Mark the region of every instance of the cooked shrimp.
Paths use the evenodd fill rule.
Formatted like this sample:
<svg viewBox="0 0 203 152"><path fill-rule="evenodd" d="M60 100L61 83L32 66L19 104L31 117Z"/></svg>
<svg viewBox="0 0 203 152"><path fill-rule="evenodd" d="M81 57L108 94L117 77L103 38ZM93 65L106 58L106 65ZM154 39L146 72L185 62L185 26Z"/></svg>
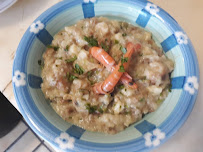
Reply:
<svg viewBox="0 0 203 152"><path fill-rule="evenodd" d="M92 47L90 50L90 54L94 57L101 63L110 71L114 71L116 66L115 63L114 59L105 51L101 48L97 47ZM137 85L133 82L132 81L132 77L126 72L125 71L121 78L121 82L126 85L130 87L131 88L136 89L137 87ZM140 45L136 47L139 47L139 48L136 49L139 49L140 48Z"/></svg>
<svg viewBox="0 0 203 152"><path fill-rule="evenodd" d="M120 80L123 84L128 86L129 87L133 89L137 89L137 84L133 82L132 77L126 72L124 72Z"/></svg>
<svg viewBox="0 0 203 152"><path fill-rule="evenodd" d="M122 65L121 60L118 65L115 68L112 73L108 76L104 82L98 83L95 85L93 89L95 93L100 94L108 93L112 91L113 91L113 90L115 86L118 82L122 76L124 72L119 72L120 66ZM139 49L140 48L140 44L138 44L134 45L133 43L129 42L127 45L127 51L124 55L124 58L128 58L127 62L123 63L123 66L125 70L128 68L131 57L134 51Z"/></svg>
<svg viewBox="0 0 203 152"><path fill-rule="evenodd" d="M115 62L113 58L105 51L101 48L99 47L92 47L89 51L91 55L95 58L110 71L114 71L113 70L115 66Z"/></svg>

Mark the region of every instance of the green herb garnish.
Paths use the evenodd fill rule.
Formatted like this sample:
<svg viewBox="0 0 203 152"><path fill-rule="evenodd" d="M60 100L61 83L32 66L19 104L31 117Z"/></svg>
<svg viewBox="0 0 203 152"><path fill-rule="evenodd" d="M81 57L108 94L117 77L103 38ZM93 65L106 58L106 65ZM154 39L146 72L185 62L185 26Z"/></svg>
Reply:
<svg viewBox="0 0 203 152"><path fill-rule="evenodd" d="M140 57L143 56L143 53L140 53L139 55Z"/></svg>
<svg viewBox="0 0 203 152"><path fill-rule="evenodd" d="M123 89L124 87L124 85L119 85L118 87L119 89Z"/></svg>
<svg viewBox="0 0 203 152"><path fill-rule="evenodd" d="M41 66L42 64L42 60L38 60L38 65Z"/></svg>
<svg viewBox="0 0 203 152"><path fill-rule="evenodd" d="M102 108L101 107L97 110L102 114L104 112Z"/></svg>
<svg viewBox="0 0 203 152"><path fill-rule="evenodd" d="M123 38L124 37L128 35L125 33L122 34Z"/></svg>
<svg viewBox="0 0 203 152"><path fill-rule="evenodd" d="M125 72L125 70L123 65L121 65L119 69L119 72Z"/></svg>
<svg viewBox="0 0 203 152"><path fill-rule="evenodd" d="M89 71L87 74L88 77L92 76L93 72L94 71Z"/></svg>
<svg viewBox="0 0 203 152"><path fill-rule="evenodd" d="M102 41L101 45L102 49L104 49L107 53L109 50L109 46L105 45Z"/></svg>
<svg viewBox="0 0 203 152"><path fill-rule="evenodd" d="M91 85L95 84L95 82L91 80L90 81L90 77L93 75L93 71L89 71L87 74L87 78L89 81Z"/></svg>
<svg viewBox="0 0 203 152"><path fill-rule="evenodd" d="M144 97L139 100L141 102L145 101L145 98Z"/></svg>
<svg viewBox="0 0 203 152"><path fill-rule="evenodd" d="M122 57L121 60L121 64L124 64L122 63L128 62L128 57Z"/></svg>
<svg viewBox="0 0 203 152"><path fill-rule="evenodd" d="M126 48L122 47L120 48L124 55L127 51Z"/></svg>
<svg viewBox="0 0 203 152"><path fill-rule="evenodd" d="M98 46L98 42L95 38L94 39L92 35L91 37L84 36L84 40L88 42L88 44L90 47L97 46Z"/></svg>
<svg viewBox="0 0 203 152"><path fill-rule="evenodd" d="M91 85L93 85L97 82L92 81L88 79L89 80Z"/></svg>
<svg viewBox="0 0 203 152"><path fill-rule="evenodd" d="M75 64L75 67L74 72L80 75L82 75L84 72L82 68L77 64Z"/></svg>
<svg viewBox="0 0 203 152"><path fill-rule="evenodd" d="M142 79L142 80L146 80L146 76L145 75Z"/></svg>
<svg viewBox="0 0 203 152"><path fill-rule="evenodd" d="M66 76L68 80L68 81L72 82L74 80L79 78L73 75L68 72L67 72Z"/></svg>
<svg viewBox="0 0 203 152"><path fill-rule="evenodd" d="M121 65L119 69L119 72L125 72L125 70L123 64L123 63L128 62L128 57L122 57L121 60Z"/></svg>
<svg viewBox="0 0 203 152"><path fill-rule="evenodd" d="M68 102L72 102L73 101L69 99Z"/></svg>
<svg viewBox="0 0 203 152"><path fill-rule="evenodd" d="M97 111L97 106L92 106L88 103L87 105L86 103L86 108L90 114L95 113L96 109Z"/></svg>
<svg viewBox="0 0 203 152"><path fill-rule="evenodd" d="M44 62L42 60L38 60L38 64L41 68L42 70L44 67Z"/></svg>
<svg viewBox="0 0 203 152"><path fill-rule="evenodd" d="M68 71L66 74L66 78L69 79L70 73Z"/></svg>
<svg viewBox="0 0 203 152"><path fill-rule="evenodd" d="M64 48L64 51L68 51L69 50L69 46L67 45L65 50Z"/></svg>
<svg viewBox="0 0 203 152"><path fill-rule="evenodd" d="M47 48L53 48L55 50L53 51L58 51L59 47L57 46L48 45Z"/></svg>
<svg viewBox="0 0 203 152"><path fill-rule="evenodd" d="M115 44L119 44L119 41L117 40L115 40Z"/></svg>
<svg viewBox="0 0 203 152"><path fill-rule="evenodd" d="M170 84L168 88L168 91L171 92L172 84Z"/></svg>
<svg viewBox="0 0 203 152"><path fill-rule="evenodd" d="M74 80L79 78L73 75L70 75L69 80L69 81L73 81Z"/></svg>
<svg viewBox="0 0 203 152"><path fill-rule="evenodd" d="M65 60L67 63L74 62L76 59L77 61L77 56L75 55L74 57L69 59Z"/></svg>
<svg viewBox="0 0 203 152"><path fill-rule="evenodd" d="M60 57L56 59L62 60L64 58Z"/></svg>

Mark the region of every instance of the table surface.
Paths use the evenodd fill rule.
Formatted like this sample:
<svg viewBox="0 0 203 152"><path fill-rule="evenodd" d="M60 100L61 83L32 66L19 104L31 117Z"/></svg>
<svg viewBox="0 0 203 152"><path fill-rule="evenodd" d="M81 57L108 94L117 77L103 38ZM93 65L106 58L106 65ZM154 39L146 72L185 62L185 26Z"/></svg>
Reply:
<svg viewBox="0 0 203 152"><path fill-rule="evenodd" d="M20 41L25 31L33 21L37 17L48 8L61 0L18 0L13 6L4 12L0 14L0 69L1 73L0 78L0 90L10 101L14 106L18 109L14 96L12 88L12 83L11 79L12 73L12 66L15 52ZM173 16L185 31L193 43L195 48L199 63L200 71L203 67L203 45L201 45L202 38L203 34L203 23L202 19L203 11L203 1L201 0L150 0L168 12L172 16ZM177 133L164 144L154 150L156 152L177 152L181 151L188 152L198 152L202 151L203 145L203 135L202 131L203 127L203 123L202 119L203 113L203 102L201 102L201 98L203 98L202 82L200 82L200 87L198 97L195 105L193 110L191 114L185 123Z"/></svg>

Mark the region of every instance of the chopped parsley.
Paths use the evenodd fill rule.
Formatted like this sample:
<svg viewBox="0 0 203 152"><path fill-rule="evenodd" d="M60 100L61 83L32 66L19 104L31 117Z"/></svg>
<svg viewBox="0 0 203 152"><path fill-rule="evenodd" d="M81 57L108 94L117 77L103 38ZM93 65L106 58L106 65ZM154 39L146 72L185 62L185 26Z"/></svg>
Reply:
<svg viewBox="0 0 203 152"><path fill-rule="evenodd" d="M98 42L95 38L94 39L92 35L91 37L84 36L84 39L87 43L88 41L88 45L91 47L96 46L98 46Z"/></svg>
<svg viewBox="0 0 203 152"><path fill-rule="evenodd" d="M48 45L47 48L53 48L55 50L53 51L58 51L59 47L57 46Z"/></svg>
<svg viewBox="0 0 203 152"><path fill-rule="evenodd" d="M121 60L121 64L119 70L119 72L125 72L125 70L123 64L123 63L128 62L128 57L122 57Z"/></svg>
<svg viewBox="0 0 203 152"><path fill-rule="evenodd" d="M76 59L77 61L77 56L75 55L74 57L69 59L65 60L67 63L74 62Z"/></svg>
<svg viewBox="0 0 203 152"><path fill-rule="evenodd" d="M128 57L122 57L121 60L121 64L124 64L122 63L128 62Z"/></svg>
<svg viewBox="0 0 203 152"><path fill-rule="evenodd" d="M140 53L139 55L140 57L143 56L143 53Z"/></svg>
<svg viewBox="0 0 203 152"><path fill-rule="evenodd" d="M98 110L101 114L105 111L100 107Z"/></svg>
<svg viewBox="0 0 203 152"><path fill-rule="evenodd" d="M74 72L80 75L82 75L84 72L82 68L77 64L75 64L75 67Z"/></svg>
<svg viewBox="0 0 203 152"><path fill-rule="evenodd" d="M68 80L68 81L72 82L74 80L79 78L73 75L68 72L67 72L66 76Z"/></svg>
<svg viewBox="0 0 203 152"><path fill-rule="evenodd" d="M143 98L139 99L140 102L146 101L145 100L144 96Z"/></svg>
<svg viewBox="0 0 203 152"><path fill-rule="evenodd" d="M143 81L147 79L147 77L145 75L142 79Z"/></svg>
<svg viewBox="0 0 203 152"><path fill-rule="evenodd" d="M42 60L38 60L38 64L41 68L42 70L44 67L44 62Z"/></svg>
<svg viewBox="0 0 203 152"><path fill-rule="evenodd" d="M89 71L87 74L87 78L92 86L94 84L96 83L89 78L93 75L93 71Z"/></svg>
<svg viewBox="0 0 203 152"><path fill-rule="evenodd" d="M69 81L73 81L74 80L79 78L73 75L70 75L69 80Z"/></svg>
<svg viewBox="0 0 203 152"><path fill-rule="evenodd" d="M42 64L42 60L38 60L38 65L41 66Z"/></svg>
<svg viewBox="0 0 203 152"><path fill-rule="evenodd" d="M125 72L124 66L122 65L121 65L118 71L121 72Z"/></svg>
<svg viewBox="0 0 203 152"><path fill-rule="evenodd" d="M102 41L101 45L102 49L104 49L107 53L109 49L109 46L105 45Z"/></svg>
<svg viewBox="0 0 203 152"><path fill-rule="evenodd" d="M64 58L60 57L56 59L62 60Z"/></svg>
<svg viewBox="0 0 203 152"><path fill-rule="evenodd" d="M123 89L124 87L124 85L119 85L118 87L119 89Z"/></svg>
<svg viewBox="0 0 203 152"><path fill-rule="evenodd" d="M171 92L172 84L170 84L168 88L168 91Z"/></svg>
<svg viewBox="0 0 203 152"><path fill-rule="evenodd" d="M64 51L68 51L69 50L69 46L67 45L65 49L64 50Z"/></svg>
<svg viewBox="0 0 203 152"><path fill-rule="evenodd" d="M86 103L86 108L90 114L95 113L97 109L97 106L91 106L89 102L87 105Z"/></svg>
<svg viewBox="0 0 203 152"><path fill-rule="evenodd" d="M127 29L128 28L128 24L124 22L120 22L120 29Z"/></svg>
<svg viewBox="0 0 203 152"><path fill-rule="evenodd" d="M115 40L115 44L119 44L119 41L117 40Z"/></svg>
<svg viewBox="0 0 203 152"><path fill-rule="evenodd" d="M94 85L96 82L89 80L91 85Z"/></svg>
<svg viewBox="0 0 203 152"><path fill-rule="evenodd" d="M93 72L94 71L89 71L87 74L88 77L92 76Z"/></svg>
<svg viewBox="0 0 203 152"><path fill-rule="evenodd" d="M128 35L125 33L122 34L123 38L124 37Z"/></svg>
<svg viewBox="0 0 203 152"><path fill-rule="evenodd" d="M121 46L121 50L123 53L124 55L127 51L126 48L122 47Z"/></svg>

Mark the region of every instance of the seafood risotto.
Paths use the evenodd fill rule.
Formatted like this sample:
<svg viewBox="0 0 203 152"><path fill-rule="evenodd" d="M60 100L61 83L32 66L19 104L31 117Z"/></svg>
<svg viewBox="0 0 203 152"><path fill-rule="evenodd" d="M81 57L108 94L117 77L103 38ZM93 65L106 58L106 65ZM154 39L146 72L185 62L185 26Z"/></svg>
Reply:
<svg viewBox="0 0 203 152"><path fill-rule="evenodd" d="M55 35L54 39L43 55L42 80L41 88L46 98L51 100L51 105L58 115L59 115L66 121L74 124L90 131L105 132L103 133L114 134L123 130L131 124L140 120L147 114L156 110L167 96L170 91L170 74L174 68L173 62L164 55L162 49L158 47L152 38L151 33L127 23L109 19L102 17L94 17L96 18L85 19L72 26L67 27Z"/></svg>

